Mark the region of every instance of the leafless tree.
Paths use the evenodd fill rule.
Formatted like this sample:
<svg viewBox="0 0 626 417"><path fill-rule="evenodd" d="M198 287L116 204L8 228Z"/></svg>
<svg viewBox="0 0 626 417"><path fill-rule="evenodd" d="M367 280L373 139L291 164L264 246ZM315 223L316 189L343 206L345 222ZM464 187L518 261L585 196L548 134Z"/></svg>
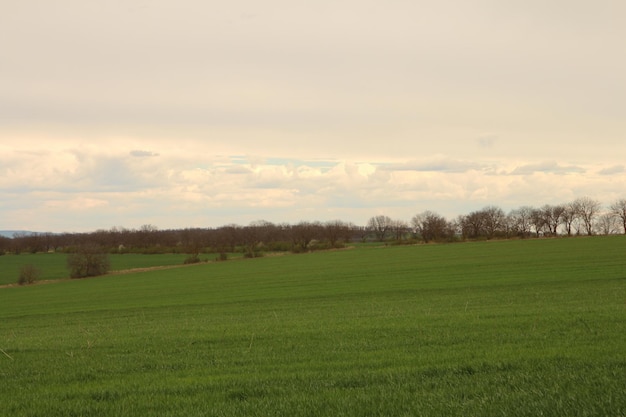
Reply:
<svg viewBox="0 0 626 417"><path fill-rule="evenodd" d="M354 226L352 230L353 236L357 239L362 243L366 242L370 233L369 227L367 226Z"/></svg>
<svg viewBox="0 0 626 417"><path fill-rule="evenodd" d="M548 230L547 231L552 235L556 236L558 232L558 227L562 221L562 216L566 208L564 205L548 205L546 204L539 209L540 213L543 218L544 223Z"/></svg>
<svg viewBox="0 0 626 417"><path fill-rule="evenodd" d="M620 220L623 233L626 233L626 199L621 199L612 203L609 208L612 213Z"/></svg>
<svg viewBox="0 0 626 417"><path fill-rule="evenodd" d="M392 226L392 220L390 217L383 215L379 215L371 218L368 222L368 229L372 231L375 235L377 240L381 242L385 240L389 231Z"/></svg>
<svg viewBox="0 0 626 417"><path fill-rule="evenodd" d="M158 230L157 226L150 224L143 224L139 230L135 232L138 241L138 245L145 248L154 247L159 243L158 238Z"/></svg>
<svg viewBox="0 0 626 417"><path fill-rule="evenodd" d="M462 234L464 238L477 238L484 234L484 224L485 220L482 212L478 211L474 211L466 215L460 215L457 220L459 225L460 225Z"/></svg>
<svg viewBox="0 0 626 417"><path fill-rule="evenodd" d="M451 226L445 218L431 211L426 211L416 215L412 218L411 223L415 231L425 243L432 241L439 241L451 237L452 233Z"/></svg>
<svg viewBox="0 0 626 417"><path fill-rule="evenodd" d="M3 255L10 250L12 241L13 240L5 236L0 235L0 255Z"/></svg>
<svg viewBox="0 0 626 417"><path fill-rule="evenodd" d="M259 256L260 252L260 245L265 239L271 227L271 223L261 220L259 221L251 222L249 225L240 229L240 235L244 249L245 256L250 258Z"/></svg>
<svg viewBox="0 0 626 417"><path fill-rule="evenodd" d="M352 225L348 223L339 220L327 221L329 222L324 223L323 228L323 236L328 242L331 248L334 248L340 246L342 241L346 242L350 240L351 235Z"/></svg>
<svg viewBox="0 0 626 417"><path fill-rule="evenodd" d="M215 230L212 234L211 244L217 253L224 255L228 252L234 252L241 232L241 228L235 224L230 224L221 227Z"/></svg>
<svg viewBox="0 0 626 417"><path fill-rule="evenodd" d="M295 225L291 226L291 236L294 252L303 252L309 250L309 246L313 240L319 239L324 235L322 234L323 226L318 222L307 222L303 221Z"/></svg>
<svg viewBox="0 0 626 417"><path fill-rule="evenodd" d="M618 218L614 213L610 212L606 212L598 216L595 226L598 234L607 235L614 234L618 232L619 226Z"/></svg>
<svg viewBox="0 0 626 417"><path fill-rule="evenodd" d="M506 218L505 214L501 208L494 206L486 206L482 211L484 218L484 226L486 234L488 238L493 238L496 234L496 233L504 231L506 223Z"/></svg>
<svg viewBox="0 0 626 417"><path fill-rule="evenodd" d="M531 232L531 227L535 224L533 215L535 211L532 207L528 206L524 206L513 210L509 213L508 218L511 230L519 236L523 238L529 236Z"/></svg>
<svg viewBox="0 0 626 417"><path fill-rule="evenodd" d="M34 253L47 251L47 248L44 239L44 234L33 232L15 232L13 236L14 249L15 253L26 252Z"/></svg>
<svg viewBox="0 0 626 417"><path fill-rule="evenodd" d="M564 206L564 209L561 215L561 221L565 228L567 235L571 237L574 222L579 218L579 211L577 206L575 202L570 202Z"/></svg>
<svg viewBox="0 0 626 417"><path fill-rule="evenodd" d="M600 202L596 200L592 199L588 197L582 197L575 200L574 203L579 216L584 226L585 231L589 235L593 235L594 226L594 222L599 213L602 206Z"/></svg>
<svg viewBox="0 0 626 417"><path fill-rule="evenodd" d="M549 226L544 213L541 209L533 209L531 213L531 218L530 220L536 236L539 237L542 233L545 234L547 229L549 232Z"/></svg>
<svg viewBox="0 0 626 417"><path fill-rule="evenodd" d="M390 227L391 232L393 233L394 239L398 242L402 241L409 231L408 225L405 221L401 220L392 220Z"/></svg>

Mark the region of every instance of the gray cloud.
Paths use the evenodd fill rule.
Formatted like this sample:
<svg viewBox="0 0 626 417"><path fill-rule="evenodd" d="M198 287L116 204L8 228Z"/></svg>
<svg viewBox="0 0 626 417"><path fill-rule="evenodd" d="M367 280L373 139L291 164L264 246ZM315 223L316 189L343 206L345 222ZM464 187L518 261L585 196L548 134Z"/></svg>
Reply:
<svg viewBox="0 0 626 417"><path fill-rule="evenodd" d="M578 166L571 165L565 166L560 165L553 161L548 161L540 163L523 165L516 168L510 172L510 175L530 175L537 172L557 174L581 173L585 173L587 171L583 168Z"/></svg>
<svg viewBox="0 0 626 417"><path fill-rule="evenodd" d="M407 171L430 172L459 173L466 172L470 170L481 170L487 167L485 164L468 161L441 158L441 159L426 161L415 161L398 164L381 164L378 169L382 171Z"/></svg>
<svg viewBox="0 0 626 417"><path fill-rule="evenodd" d="M130 153L131 156L136 157L152 157L159 156L159 154L154 152L142 150L132 150Z"/></svg>
<svg viewBox="0 0 626 417"><path fill-rule="evenodd" d="M618 174L626 172L626 168L622 165L613 165L615 166L608 167L598 171L598 174L603 175L611 175Z"/></svg>

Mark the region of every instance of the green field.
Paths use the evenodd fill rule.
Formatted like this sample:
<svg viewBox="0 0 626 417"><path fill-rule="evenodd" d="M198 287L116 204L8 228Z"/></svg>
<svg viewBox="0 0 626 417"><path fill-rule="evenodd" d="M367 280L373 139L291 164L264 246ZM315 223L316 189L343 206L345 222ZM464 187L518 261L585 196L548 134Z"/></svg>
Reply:
<svg viewBox="0 0 626 417"><path fill-rule="evenodd" d="M52 280L65 279L69 277L69 271L67 265L67 255L62 253L48 253L44 254L30 254L8 255L0 256L0 285L12 284L17 282L20 270L22 266L31 264L38 268L41 274L40 280ZM128 253L130 254L116 254L110 255L111 271L117 271L138 268L148 268L160 266L164 266L181 265L190 254L171 254L149 255ZM199 257L202 261L207 260L214 260L217 254L201 254ZM236 254L232 254L230 258L238 256Z"/></svg>
<svg viewBox="0 0 626 417"><path fill-rule="evenodd" d="M207 264L34 286L0 288L0 415L13 416L531 416L626 416L626 236L362 248Z"/></svg>

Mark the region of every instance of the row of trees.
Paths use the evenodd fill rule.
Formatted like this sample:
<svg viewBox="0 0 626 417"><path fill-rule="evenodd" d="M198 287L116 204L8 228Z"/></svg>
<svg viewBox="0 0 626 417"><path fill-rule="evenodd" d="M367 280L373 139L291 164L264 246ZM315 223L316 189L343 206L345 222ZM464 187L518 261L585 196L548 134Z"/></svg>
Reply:
<svg viewBox="0 0 626 417"><path fill-rule="evenodd" d="M451 241L472 239L521 238L562 235L626 233L626 199L617 200L604 211L600 202L584 196L567 204L547 205L538 208L523 206L506 213L498 206L488 206L450 220L432 211L425 211L416 215L408 222L381 215L372 217L366 226L359 226L339 220L326 222L302 222L292 225L258 221L246 226L228 225L217 228L196 228L161 230L152 225L145 225L136 230L119 227L87 233L24 233L15 235L11 238L0 238L0 253L7 253L64 251L72 252L77 248L87 244L96 245L110 252L122 253L127 252L155 253L176 252L197 254L203 252L225 253L239 251L250 257L256 256L263 251L292 251L297 252L342 247L347 243L356 241L433 242Z"/></svg>
<svg viewBox="0 0 626 417"><path fill-rule="evenodd" d="M384 216L373 217L368 224L369 228L375 231L380 240L402 236L402 230L408 230L424 242L437 241L447 241L457 239L484 239L541 236L611 234L626 233L626 199L617 200L604 211L601 202L584 196L566 204L551 205L547 204L539 208L528 206L517 208L507 213L497 206L488 206L452 220L448 220L439 214L429 211L423 212L413 217L410 224Z"/></svg>
<svg viewBox="0 0 626 417"><path fill-rule="evenodd" d="M195 228L160 230L155 225L145 225L137 229L128 229L120 227L88 233L24 233L15 235L11 238L0 239L0 251L13 253L63 251L72 252L77 248L90 244L94 244L104 248L109 252L122 253L129 252L148 253L194 253L209 252L223 253L240 251L251 257L257 256L262 251L290 251L299 252L314 249L338 248L366 233L364 229L342 221L337 220L323 223L319 222L301 222L294 225L273 223L265 221L254 222L247 226L228 225L217 228Z"/></svg>

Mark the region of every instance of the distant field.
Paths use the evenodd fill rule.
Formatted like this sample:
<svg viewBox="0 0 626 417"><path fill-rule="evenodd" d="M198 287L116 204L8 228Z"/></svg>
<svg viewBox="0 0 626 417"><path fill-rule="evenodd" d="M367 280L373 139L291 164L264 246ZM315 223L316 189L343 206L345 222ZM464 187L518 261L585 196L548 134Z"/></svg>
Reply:
<svg viewBox="0 0 626 417"><path fill-rule="evenodd" d="M626 237L625 236L492 242L397 247L373 247L208 264L36 286L0 288L0 415L15 416L598 416L626 416Z"/></svg>
<svg viewBox="0 0 626 417"><path fill-rule="evenodd" d="M67 266L67 255L60 253L45 253L43 254L32 254L6 255L0 256L0 285L5 284L11 284L17 282L20 269L23 265L33 264L41 271L41 280L52 280L68 278L69 274ZM111 270L115 271L139 268L146 268L160 266L181 265L188 254L161 254L157 255L125 254L121 255L115 254L110 256L111 266ZM199 256L201 260L215 260L216 254L202 254Z"/></svg>

